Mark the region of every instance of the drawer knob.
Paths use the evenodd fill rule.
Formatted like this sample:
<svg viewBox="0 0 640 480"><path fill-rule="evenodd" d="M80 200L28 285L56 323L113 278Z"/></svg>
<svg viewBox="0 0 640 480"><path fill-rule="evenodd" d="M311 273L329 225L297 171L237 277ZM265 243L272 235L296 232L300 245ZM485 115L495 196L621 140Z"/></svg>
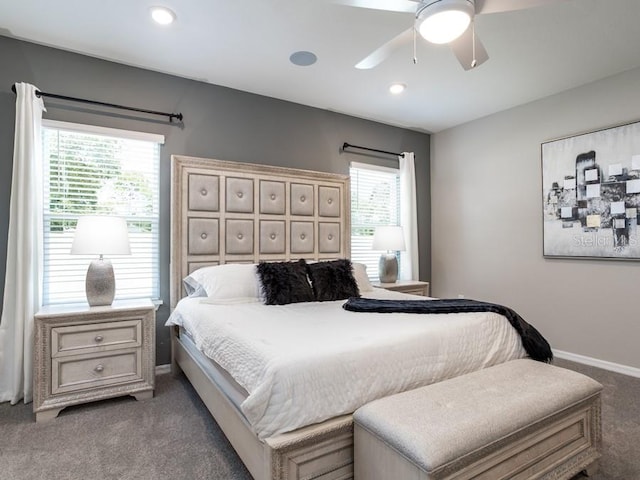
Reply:
<svg viewBox="0 0 640 480"><path fill-rule="evenodd" d="M104 370L104 366L100 364L93 369L98 373L102 373Z"/></svg>
<svg viewBox="0 0 640 480"><path fill-rule="evenodd" d="M101 335L97 335L94 340L95 340L95 342L99 343L103 341L103 336Z"/></svg>

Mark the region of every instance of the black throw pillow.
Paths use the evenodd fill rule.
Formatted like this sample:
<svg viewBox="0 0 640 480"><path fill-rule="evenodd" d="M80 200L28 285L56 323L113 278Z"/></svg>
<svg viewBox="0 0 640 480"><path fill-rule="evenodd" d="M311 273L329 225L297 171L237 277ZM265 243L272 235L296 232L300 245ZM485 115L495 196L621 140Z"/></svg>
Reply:
<svg viewBox="0 0 640 480"><path fill-rule="evenodd" d="M350 298L351 297L360 297L357 283L353 275L353 269L350 260L346 259L329 261L307 264L308 274L311 281L316 301L332 301Z"/></svg>
<svg viewBox="0 0 640 480"><path fill-rule="evenodd" d="M315 301L313 291L307 277L306 264L305 260L299 260L295 262L260 262L257 267L257 271L259 276L262 290L267 305L282 305L292 303Z"/></svg>

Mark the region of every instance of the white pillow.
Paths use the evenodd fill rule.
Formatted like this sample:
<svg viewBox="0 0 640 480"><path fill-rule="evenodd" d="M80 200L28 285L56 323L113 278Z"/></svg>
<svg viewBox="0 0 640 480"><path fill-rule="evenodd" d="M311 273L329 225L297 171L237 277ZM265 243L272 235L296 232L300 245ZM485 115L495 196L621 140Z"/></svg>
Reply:
<svg viewBox="0 0 640 480"><path fill-rule="evenodd" d="M213 299L220 300L246 298L259 298L259 286L257 273L255 264L224 264L226 265L213 266L200 268L189 275L183 281L187 294L191 297L205 296Z"/></svg>
<svg viewBox="0 0 640 480"><path fill-rule="evenodd" d="M365 292L374 290L372 285L369 280L366 271L367 265L360 263L352 262L354 277L358 286L359 292Z"/></svg>

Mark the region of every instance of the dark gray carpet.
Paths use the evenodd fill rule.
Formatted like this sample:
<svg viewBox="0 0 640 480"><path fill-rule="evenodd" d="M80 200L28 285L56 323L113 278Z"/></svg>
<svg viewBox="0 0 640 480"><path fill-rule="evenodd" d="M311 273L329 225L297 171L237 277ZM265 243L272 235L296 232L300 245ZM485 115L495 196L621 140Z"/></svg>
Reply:
<svg viewBox="0 0 640 480"><path fill-rule="evenodd" d="M66 408L51 422L35 424L31 405L18 405L0 404L0 480L110 480L211 479L248 480L252 478L185 377L166 374L156 377L156 391L153 399L139 402L129 396Z"/></svg>
<svg viewBox="0 0 640 480"><path fill-rule="evenodd" d="M589 376L602 384L604 388L602 398L603 455L601 460L599 473L589 478L596 480L640 480L640 378L631 377L577 363L556 359L554 364L565 368L569 368Z"/></svg>
<svg viewBox="0 0 640 480"><path fill-rule="evenodd" d="M251 480L250 476L184 376L161 375L157 377L156 396L151 400L139 402L127 397L68 408L62 411L58 418L48 423L36 424L29 405L0 404L0 480L20 479L41 480L202 479ZM604 449L600 472L592 480L640 480L640 379L559 360L557 364L586 374L605 385L603 407Z"/></svg>

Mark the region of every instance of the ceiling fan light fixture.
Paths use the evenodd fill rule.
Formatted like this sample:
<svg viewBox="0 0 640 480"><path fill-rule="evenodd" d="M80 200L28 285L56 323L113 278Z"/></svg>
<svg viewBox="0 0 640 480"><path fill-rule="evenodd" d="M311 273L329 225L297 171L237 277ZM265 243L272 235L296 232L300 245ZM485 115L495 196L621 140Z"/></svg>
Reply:
<svg viewBox="0 0 640 480"><path fill-rule="evenodd" d="M419 12L418 17L417 29L422 37L429 42L437 44L443 44L448 43L454 40L464 33L468 27L475 13L475 9L473 0L438 0L429 4Z"/></svg>

